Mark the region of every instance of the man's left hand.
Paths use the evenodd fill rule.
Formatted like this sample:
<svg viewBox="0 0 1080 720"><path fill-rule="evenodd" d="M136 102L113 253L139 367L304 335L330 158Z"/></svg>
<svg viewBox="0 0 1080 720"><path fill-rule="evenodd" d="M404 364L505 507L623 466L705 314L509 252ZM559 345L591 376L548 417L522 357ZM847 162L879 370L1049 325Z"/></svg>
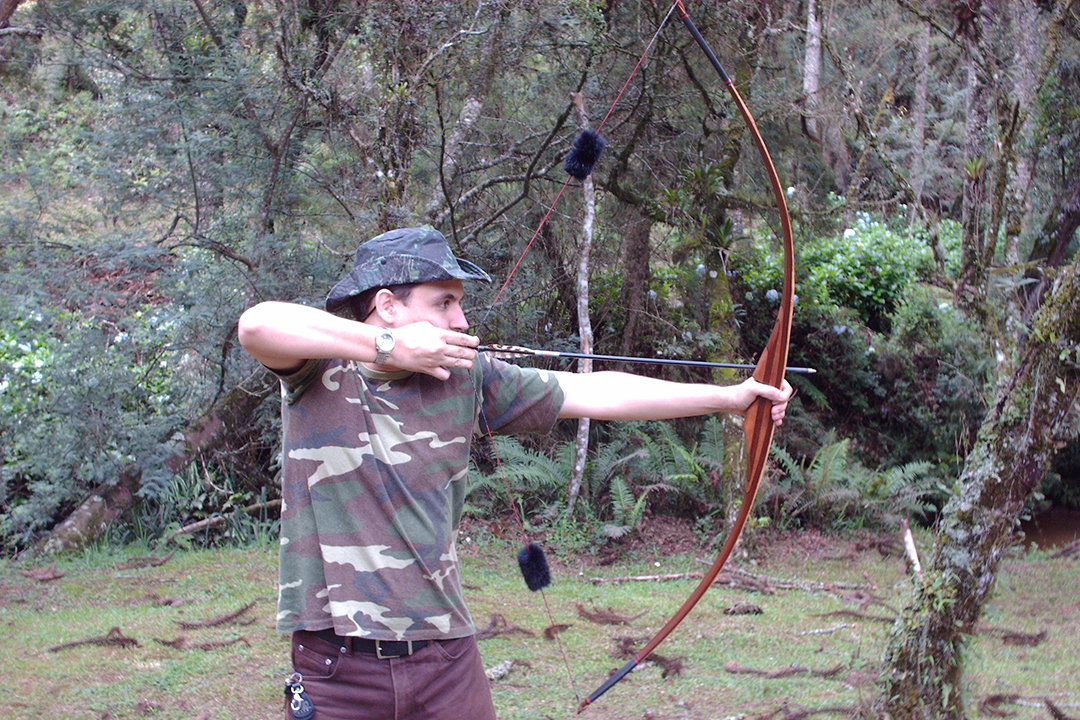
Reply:
<svg viewBox="0 0 1080 720"><path fill-rule="evenodd" d="M762 397L772 402L771 416L773 421L777 426L781 425L786 414L787 404L795 391L785 378L780 389L758 382L751 377L736 387L741 401L741 411L744 415L758 398Z"/></svg>

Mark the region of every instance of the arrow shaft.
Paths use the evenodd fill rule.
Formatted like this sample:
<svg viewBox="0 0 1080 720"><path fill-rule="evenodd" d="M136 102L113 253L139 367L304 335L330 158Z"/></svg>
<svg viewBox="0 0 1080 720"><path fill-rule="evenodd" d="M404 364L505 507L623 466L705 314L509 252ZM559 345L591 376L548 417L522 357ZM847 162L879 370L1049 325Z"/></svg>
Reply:
<svg viewBox="0 0 1080 720"><path fill-rule="evenodd" d="M647 364L751 370L755 369L755 365L666 358L652 358L629 356L597 354L543 350L515 346L481 345L476 349L481 352L501 353L535 357L541 357L559 359L583 359L599 361L624 362ZM808 367L787 367L787 373L815 374L818 370Z"/></svg>

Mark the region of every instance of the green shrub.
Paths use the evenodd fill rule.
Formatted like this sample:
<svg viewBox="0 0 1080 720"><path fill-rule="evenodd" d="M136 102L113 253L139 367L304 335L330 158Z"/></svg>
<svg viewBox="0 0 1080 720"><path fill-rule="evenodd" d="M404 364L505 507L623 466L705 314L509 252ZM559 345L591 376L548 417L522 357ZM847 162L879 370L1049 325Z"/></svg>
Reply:
<svg viewBox="0 0 1080 720"><path fill-rule="evenodd" d="M867 437L866 442L874 447L880 462L896 464L919 460L930 461L948 476L954 472L970 444L985 412L984 386L997 361L984 335L951 306L951 300L926 287L920 287L911 292L894 313L892 332L876 344L872 364L883 392L875 407L872 422L876 429L874 437Z"/></svg>
<svg viewBox="0 0 1080 720"><path fill-rule="evenodd" d="M820 304L833 304L853 310L870 328L881 329L887 325L887 319L901 302L905 294L917 280L927 275L932 267L932 254L926 244L913 236L894 232L881 222L871 219L867 213L858 213L854 225L836 236L823 238L806 246L802 254L802 261L807 269L807 284Z"/></svg>
<svg viewBox="0 0 1080 720"><path fill-rule="evenodd" d="M862 322L875 329L882 329L907 292L918 280L926 277L933 269L932 252L920 235L894 231L886 224L861 211L852 226L839 233L800 243L798 249L798 294L816 306L846 308L855 312ZM745 289L744 299L757 305L762 297L770 305L778 304L783 271L781 253L769 251L760 242L740 255L736 263L736 270Z"/></svg>

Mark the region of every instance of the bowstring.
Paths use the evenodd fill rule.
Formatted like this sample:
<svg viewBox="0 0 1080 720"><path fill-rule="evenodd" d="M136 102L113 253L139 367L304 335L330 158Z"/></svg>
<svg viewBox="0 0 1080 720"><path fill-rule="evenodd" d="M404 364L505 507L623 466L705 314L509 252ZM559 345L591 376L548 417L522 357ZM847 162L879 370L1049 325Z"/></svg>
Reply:
<svg viewBox="0 0 1080 720"><path fill-rule="evenodd" d="M477 326L477 331L484 326L537 238L549 219L560 199L573 178L568 175L534 232ZM520 530L525 547L529 546L529 538L509 484L508 477L494 442L493 433L488 422L478 388L474 388L480 420L483 424L483 431L487 436L500 474L509 497L514 516ZM596 130L598 134L610 118L678 4L677 0L671 6L633 68ZM565 648L561 640L561 635L555 622L552 609L544 589L539 590L550 624L551 633L556 641L576 701L580 704L581 700Z"/></svg>
<svg viewBox="0 0 1080 720"><path fill-rule="evenodd" d="M533 233L525 248L514 265L477 326L477 331L484 326L537 238L549 219L564 192L573 178L568 175L562 186ZM674 1L633 68L596 130L598 134L611 117L618 104L679 3Z"/></svg>

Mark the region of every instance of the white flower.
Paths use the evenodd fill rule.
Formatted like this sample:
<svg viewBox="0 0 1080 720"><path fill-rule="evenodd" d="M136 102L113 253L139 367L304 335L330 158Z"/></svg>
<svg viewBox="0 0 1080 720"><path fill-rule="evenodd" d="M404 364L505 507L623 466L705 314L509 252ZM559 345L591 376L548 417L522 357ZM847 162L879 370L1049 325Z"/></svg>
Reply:
<svg viewBox="0 0 1080 720"><path fill-rule="evenodd" d="M844 238L850 238L855 236L857 232L853 229L849 228L845 230L843 234Z"/></svg>
<svg viewBox="0 0 1080 720"><path fill-rule="evenodd" d="M793 186L789 186L786 191L787 197L791 197L795 194L796 190L797 189Z"/></svg>
<svg viewBox="0 0 1080 720"><path fill-rule="evenodd" d="M771 303L776 303L779 299L779 295L778 291L774 289L771 289L766 292L766 299Z"/></svg>

